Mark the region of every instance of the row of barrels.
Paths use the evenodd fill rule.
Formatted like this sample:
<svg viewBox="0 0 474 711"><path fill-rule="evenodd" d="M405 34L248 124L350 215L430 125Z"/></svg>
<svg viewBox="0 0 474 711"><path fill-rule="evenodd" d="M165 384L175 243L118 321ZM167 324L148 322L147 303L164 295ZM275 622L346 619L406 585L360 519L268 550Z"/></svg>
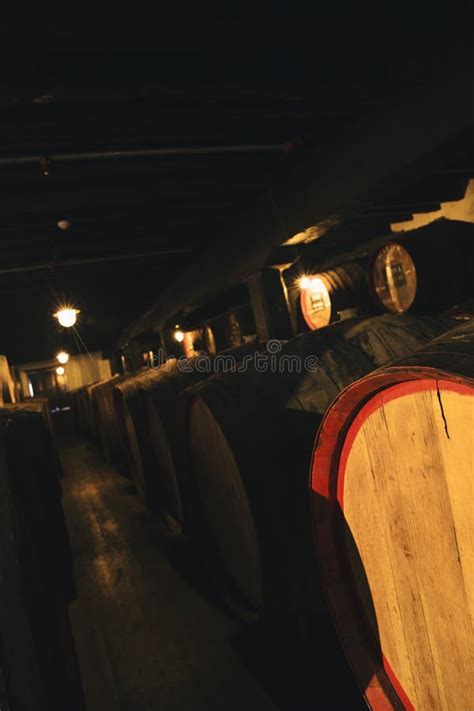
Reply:
<svg viewBox="0 0 474 711"><path fill-rule="evenodd" d="M288 334L291 328L297 331L318 329L345 318L386 313L403 314L408 312L416 314L441 313L454 309L473 315L474 253L474 226L462 221L440 219L427 226L405 233L401 233L385 244L369 247L360 256L334 265L331 269L320 271L310 257L311 250L283 271L268 269L263 272L270 281L266 283L267 297L272 299L273 318L281 319L280 328ZM181 324L183 341L178 344L171 339L167 343L167 352L178 355L183 352L188 358L202 351L213 354L227 348L236 347L265 331L261 317L248 302L208 320L202 310L184 319ZM281 312L286 310L289 320L285 320Z"/></svg>
<svg viewBox="0 0 474 711"><path fill-rule="evenodd" d="M14 711L30 711L34 708L43 711L81 711L84 707L80 678L68 613L68 604L76 597L72 556L62 505L60 462L55 444L50 412L47 400L39 398L0 407L0 512L0 708Z"/></svg>
<svg viewBox="0 0 474 711"><path fill-rule="evenodd" d="M296 289L291 283L294 278L295 266L288 271L290 292L299 296L299 308L307 328L318 329L338 320L351 310L361 314L386 312L400 314L407 313L437 313L462 304L473 297L474 229L471 223L441 219L425 227L398 236L396 240L369 251L361 257L341 264L328 271L321 272L315 271L308 265L304 276L298 280ZM300 274L305 265L298 265Z"/></svg>
<svg viewBox="0 0 474 711"><path fill-rule="evenodd" d="M474 688L469 670L473 654L472 616L473 586L472 541L474 323L430 317L387 315L364 319L349 319L285 342L256 343L213 358L176 361L90 387L91 431L100 431L100 442L122 442L131 476L150 508L161 514L171 532L188 534L197 544L220 597L234 615L247 622L292 619L302 627L313 627L319 645L334 645L330 632L319 635L330 610L345 652L371 708L472 709ZM113 461L111 449L103 451Z"/></svg>

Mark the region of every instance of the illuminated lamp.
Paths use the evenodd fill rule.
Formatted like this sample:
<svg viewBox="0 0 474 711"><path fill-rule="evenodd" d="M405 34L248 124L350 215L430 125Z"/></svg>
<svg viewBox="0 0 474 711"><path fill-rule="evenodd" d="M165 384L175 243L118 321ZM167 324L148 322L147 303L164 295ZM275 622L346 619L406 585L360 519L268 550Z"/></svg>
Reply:
<svg viewBox="0 0 474 711"><path fill-rule="evenodd" d="M73 308L62 308L53 315L57 319L60 325L66 328L72 327L76 322L77 318L78 310Z"/></svg>
<svg viewBox="0 0 474 711"><path fill-rule="evenodd" d="M311 276L313 277L303 277L300 283L304 280L307 285L301 290L300 299L302 313L308 327L312 330L316 330L330 324L332 310L331 305L331 301L327 285L323 277Z"/></svg>

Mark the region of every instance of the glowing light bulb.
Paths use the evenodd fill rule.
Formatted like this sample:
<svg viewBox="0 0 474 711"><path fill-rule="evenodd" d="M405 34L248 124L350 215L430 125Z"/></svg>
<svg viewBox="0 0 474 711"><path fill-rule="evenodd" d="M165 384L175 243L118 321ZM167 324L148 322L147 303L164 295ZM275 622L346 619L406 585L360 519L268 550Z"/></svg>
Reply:
<svg viewBox="0 0 474 711"><path fill-rule="evenodd" d="M300 278L299 283L300 288L304 290L305 289L309 288L310 284L311 284L311 280L309 277L305 276L304 276Z"/></svg>
<svg viewBox="0 0 474 711"><path fill-rule="evenodd" d="M69 355L66 351L62 351L58 353L56 357L59 363L63 365L67 363L69 359Z"/></svg>
<svg viewBox="0 0 474 711"><path fill-rule="evenodd" d="M78 310L73 308L62 308L54 314L54 317L57 318L61 326L68 328L72 327L76 322L77 318Z"/></svg>
<svg viewBox="0 0 474 711"><path fill-rule="evenodd" d="M177 342L179 343L183 342L184 338L184 334L182 330L176 330L174 333L174 337Z"/></svg>
<svg viewBox="0 0 474 711"><path fill-rule="evenodd" d="M57 375L61 376L64 375L65 371L64 367L62 366L58 366L56 369L56 371Z"/></svg>
<svg viewBox="0 0 474 711"><path fill-rule="evenodd" d="M310 282L309 286L312 293L323 292L325 288L323 283L321 279L317 278L312 278Z"/></svg>

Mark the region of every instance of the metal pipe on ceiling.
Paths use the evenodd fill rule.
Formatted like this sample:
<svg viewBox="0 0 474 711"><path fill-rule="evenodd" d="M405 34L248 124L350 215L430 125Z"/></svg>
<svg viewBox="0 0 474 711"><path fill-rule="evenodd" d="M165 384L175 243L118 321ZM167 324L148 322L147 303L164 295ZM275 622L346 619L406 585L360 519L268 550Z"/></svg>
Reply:
<svg viewBox="0 0 474 711"><path fill-rule="evenodd" d="M112 261L130 260L140 258L159 256L176 256L188 254L192 252L192 248L182 248L180 249L164 249L124 254L118 254L106 256L96 257L79 258L47 262L0 269L0 275L14 273L18 273L58 268Z"/></svg>
<svg viewBox="0 0 474 711"><path fill-rule="evenodd" d="M278 143L274 144L251 144L177 147L96 151L34 155L4 157L0 158L0 166L24 165L46 162L50 163L88 161L116 159L167 157L232 154L253 153L277 153L290 150L292 143Z"/></svg>

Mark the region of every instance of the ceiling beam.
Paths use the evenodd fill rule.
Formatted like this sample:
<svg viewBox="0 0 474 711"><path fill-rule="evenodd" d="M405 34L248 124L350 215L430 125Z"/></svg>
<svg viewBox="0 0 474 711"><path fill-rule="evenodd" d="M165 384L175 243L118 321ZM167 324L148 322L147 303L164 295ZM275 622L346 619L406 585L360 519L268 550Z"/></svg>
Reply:
<svg viewBox="0 0 474 711"><path fill-rule="evenodd" d="M163 249L140 252L136 252L125 254L115 254L111 255L68 259L62 260L39 263L35 263L27 265L15 266L0 269L0 275L38 271L98 263L104 262L121 261L154 257L164 257L188 255L193 251L187 247L180 249Z"/></svg>
<svg viewBox="0 0 474 711"><path fill-rule="evenodd" d="M50 155L44 154L20 156L0 157L0 167L40 163L46 158L52 163L110 160L138 158L179 157L184 157L206 155L216 155L246 153L280 153L288 149L288 144L284 143L274 144L244 144L204 146L173 147L137 149L53 153Z"/></svg>

